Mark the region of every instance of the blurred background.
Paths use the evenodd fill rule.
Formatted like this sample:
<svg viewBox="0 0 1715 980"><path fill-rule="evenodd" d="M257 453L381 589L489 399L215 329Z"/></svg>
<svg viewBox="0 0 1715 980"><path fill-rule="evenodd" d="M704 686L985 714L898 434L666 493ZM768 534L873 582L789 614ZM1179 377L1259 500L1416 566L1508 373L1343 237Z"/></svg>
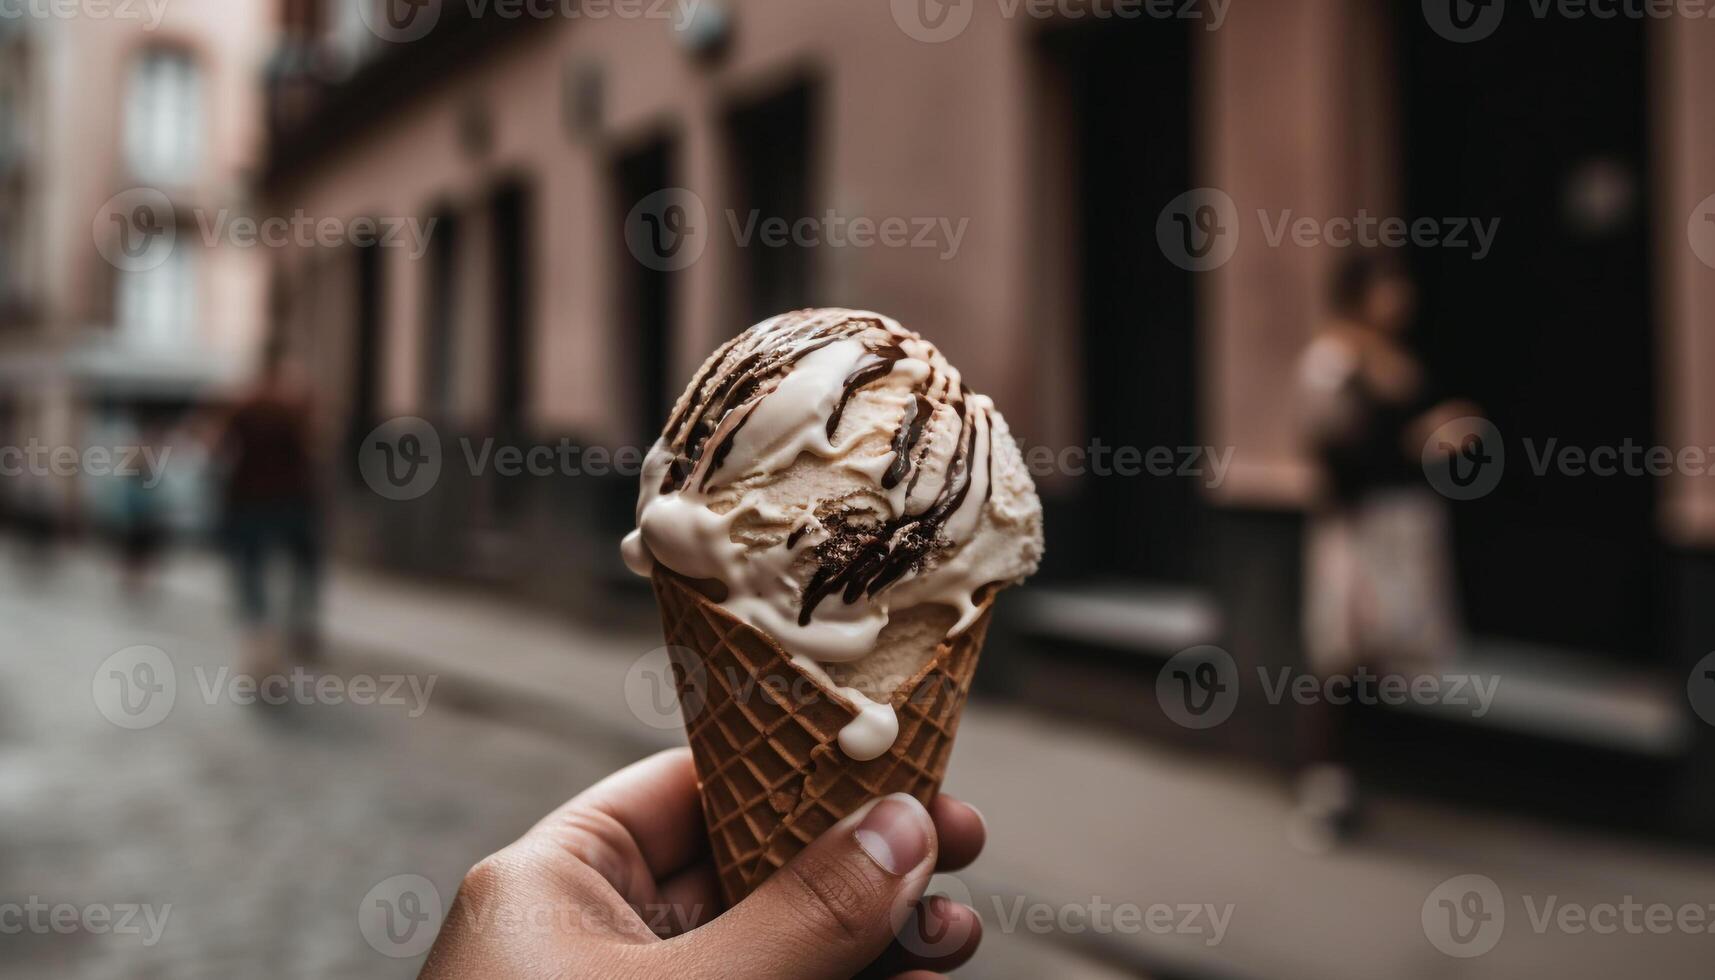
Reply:
<svg viewBox="0 0 1715 980"><path fill-rule="evenodd" d="M12 0L0 18L0 973L28 977L412 977L464 870L605 772L680 739L649 588L620 562L642 452L706 353L757 318L801 306L871 307L929 335L1006 414L1045 501L1048 552L1039 576L1003 598L948 784L988 814L992 844L979 865L939 886L976 906L988 925L973 977L1351 978L1706 976L1715 919L1715 399L1715 24L1703 3L1296 0ZM264 699L243 675L298 678Z"/></svg>

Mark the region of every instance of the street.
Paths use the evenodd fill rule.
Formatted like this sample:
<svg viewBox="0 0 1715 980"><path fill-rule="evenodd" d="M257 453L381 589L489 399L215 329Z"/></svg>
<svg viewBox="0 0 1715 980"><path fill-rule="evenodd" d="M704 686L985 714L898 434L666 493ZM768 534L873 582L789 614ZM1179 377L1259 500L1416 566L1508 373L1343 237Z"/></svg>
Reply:
<svg viewBox="0 0 1715 980"><path fill-rule="evenodd" d="M77 548L46 564L0 543L0 942L7 977L412 977L465 870L596 778L683 737L636 683L659 634L596 630L493 597L340 567L329 582L326 661L285 689L257 692L235 682L222 566L205 554L178 555L139 598L100 552ZM961 975L1006 980L1043 977L1373 978L1510 977L1529 970L1596 979L1645 964L1655 977L1703 977L1707 947L1715 868L1706 857L1657 845L1415 799L1376 798L1361 837L1329 854L1303 852L1289 842L1290 797L1277 776L1081 726L1066 718L979 699L965 714L948 788L986 811L991 844L972 870L938 878L937 888L977 907L986 924L983 948ZM1434 916L1466 899L1479 879L1505 918L1476 950ZM1664 914L1677 925L1665 933L1648 925Z"/></svg>
<svg viewBox="0 0 1715 980"><path fill-rule="evenodd" d="M623 743L579 745L577 752L540 735L434 708L414 719L394 706L207 703L191 672L224 665L234 640L223 616L190 602L130 605L102 566L69 561L37 579L7 562L0 600L8 653L0 662L0 891L7 901L110 905L141 903L168 912L159 938L85 932L6 935L8 977L409 977L421 961L388 959L367 944L357 928L358 904L371 887L395 874L423 874L449 899L470 862L505 843L566 796L637 754ZM141 643L168 651L185 679L171 715L153 728L126 731L104 719L90 693L98 664L111 653Z"/></svg>
<svg viewBox="0 0 1715 980"><path fill-rule="evenodd" d="M593 780L669 742L633 731L567 738L443 704L417 674L391 692L387 672L371 695L356 683L271 692L280 705L265 704L224 673L237 640L216 590L156 588L150 600L128 598L112 564L83 552L70 553L43 567L0 545L0 619L6 637L0 672L0 909L0 958L7 978L365 978L414 976L433 928L367 940L358 913L410 874L427 878L444 909L467 868ZM168 653L177 683L169 714L151 726L129 730L107 719L97 696L110 679L97 673L110 656L142 645ZM1076 964L1051 948L1007 952L1003 935L987 976L1038 976ZM208 586L206 562L192 566ZM1117 976L1090 968L1083 976Z"/></svg>

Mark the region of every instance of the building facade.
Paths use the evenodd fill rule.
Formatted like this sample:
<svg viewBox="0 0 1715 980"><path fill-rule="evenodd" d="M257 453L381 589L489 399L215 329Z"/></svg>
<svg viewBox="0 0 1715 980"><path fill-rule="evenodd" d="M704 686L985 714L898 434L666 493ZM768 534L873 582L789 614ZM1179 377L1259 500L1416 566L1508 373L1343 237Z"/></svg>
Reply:
<svg viewBox="0 0 1715 980"><path fill-rule="evenodd" d="M1715 187L1715 130L1708 125L1715 28L1698 20L1569 21L1506 28L1486 42L1377 0L1289 0L1182 8L1192 16L1093 17L1035 5L706 0L688 5L463 5L286 7L287 43L273 75L267 193L273 214L394 229L393 242L302 245L273 251L276 325L312 359L327 394L328 427L353 466L363 435L388 417L423 416L440 430L450 477L415 505L381 499L350 479L348 547L388 561L514 583L570 601L622 576L610 543L627 522L633 486L625 477L508 481L477 474L470 445L645 447L681 382L719 341L764 315L805 304L874 307L932 336L1050 462L1037 475L1049 505L1050 562L1024 634L1050 646L1121 649L1145 662L1198 642L1221 642L1245 668L1298 664L1303 520L1317 489L1296 410L1297 358L1327 314L1326 284L1366 220L1431 218L1442 240L1410 254L1431 329L1424 350L1446 387L1474 400L1514 440L1715 447L1715 409L1697 379L1715 360L1709 329L1715 277L1697 218ZM1597 741L1645 756L1672 786L1694 740L1680 692L1688 666L1715 644L1706 596L1715 534L1715 485L1681 471L1621 485L1536 474L1454 514L1471 629L1524 657L1594 654L1602 670L1653 692ZM1194 462L1158 479L1104 479L1094 469L1104 444ZM1264 710L1222 737L1278 753L1284 721ZM1491 253L1452 243L1453 228L1505 211ZM1546 737L1574 741L1601 727L1576 711ZM1213 258L1191 234L1232 228Z"/></svg>
<svg viewBox="0 0 1715 980"><path fill-rule="evenodd" d="M48 10L0 19L0 422L7 446L75 448L137 440L136 429L176 418L246 374L262 332L267 263L259 252L223 237L233 220L252 213L252 183L262 147L260 65L272 48L272 14L257 5L192 0L165 5L118 5L101 15L78 7L67 18ZM28 520L60 524L102 519L102 480L86 471L64 473L37 453L7 480L6 502Z"/></svg>

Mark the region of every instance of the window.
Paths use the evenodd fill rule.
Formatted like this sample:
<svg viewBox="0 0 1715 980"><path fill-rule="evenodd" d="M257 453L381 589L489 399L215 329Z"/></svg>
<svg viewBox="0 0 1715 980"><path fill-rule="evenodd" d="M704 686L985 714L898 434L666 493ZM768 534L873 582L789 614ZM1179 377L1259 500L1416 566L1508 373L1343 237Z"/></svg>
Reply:
<svg viewBox="0 0 1715 980"><path fill-rule="evenodd" d="M133 66L125 99L125 148L127 161L134 177L140 180L178 185L196 178L203 148L201 75L187 51L164 48L145 51Z"/></svg>
<svg viewBox="0 0 1715 980"><path fill-rule="evenodd" d="M194 269L189 250L181 245L173 249L163 264L147 270L120 273L117 298L118 324L121 341L131 346L158 349L182 348L193 342L196 310Z"/></svg>
<svg viewBox="0 0 1715 980"><path fill-rule="evenodd" d="M355 67L376 49L380 39L365 22L362 6L374 0L325 0L332 8L326 12L332 46L337 52L347 68ZM385 3L390 3L394 0L381 0Z"/></svg>

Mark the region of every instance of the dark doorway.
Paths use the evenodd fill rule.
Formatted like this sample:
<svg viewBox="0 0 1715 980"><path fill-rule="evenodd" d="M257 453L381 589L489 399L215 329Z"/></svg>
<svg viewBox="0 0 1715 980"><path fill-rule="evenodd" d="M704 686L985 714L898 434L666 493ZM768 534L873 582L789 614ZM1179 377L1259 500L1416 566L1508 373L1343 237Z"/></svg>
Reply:
<svg viewBox="0 0 1715 980"><path fill-rule="evenodd" d="M383 317L383 251L376 243L366 242L355 247L353 254L355 281L351 359L351 391L347 426L348 458L355 463L361 441L379 423ZM348 470L354 480L362 480L357 468L354 464Z"/></svg>
<svg viewBox="0 0 1715 980"><path fill-rule="evenodd" d="M534 254L531 244L531 193L521 180L500 185L491 198L493 333L493 349L490 416L493 427L505 439L516 439L523 434L528 396L528 365Z"/></svg>
<svg viewBox="0 0 1715 980"><path fill-rule="evenodd" d="M735 207L731 218L741 236L748 228L751 239L736 250L740 266L739 293L735 309L741 321L733 330L784 311L815 305L817 294L813 246L789 240L763 241L763 224L773 218L790 223L815 216L814 203L816 87L801 81L774 95L737 106L727 116L726 133L733 179L731 197Z"/></svg>
<svg viewBox="0 0 1715 980"><path fill-rule="evenodd" d="M436 213L429 248L429 273L426 283L426 305L424 313L423 378L422 402L426 416L432 420L446 419L452 408L452 374L456 326L456 305L458 301L458 246L460 230L458 217L448 209Z"/></svg>
<svg viewBox="0 0 1715 980"><path fill-rule="evenodd" d="M620 334L619 349L630 354L630 371L637 397L638 435L643 446L651 443L663 427L673 394L669 387L671 322L679 273L648 265L635 258L621 234L615 237L618 283L615 322ZM672 179L677 149L674 140L662 136L618 157L611 171L616 192L614 228L622 229L630 210L640 202L674 186Z"/></svg>
<svg viewBox="0 0 1715 980"><path fill-rule="evenodd" d="M1421 16L1400 17L1407 209L1412 218L1500 217L1491 252L1479 260L1471 249L1417 248L1412 259L1423 297L1422 349L1445 393L1473 398L1502 433L1507 460L1500 485L1486 497L1454 505L1457 566L1471 631L1593 650L1628 659L1652 656L1658 546L1654 526L1655 485L1648 477L1569 475L1532 466L1551 441L1578 448L1652 446L1655 427L1652 399L1654 322L1648 272L1650 199L1646 91L1646 20L1550 17L1506 17L1492 36L1474 43L1452 43L1436 35Z"/></svg>
<svg viewBox="0 0 1715 980"><path fill-rule="evenodd" d="M1151 19L1069 27L1043 36L1049 71L1060 72L1074 129L1080 330L1088 439L1105 447L1169 448L1178 464L1180 447L1197 446L1193 274L1171 263L1157 245L1154 230L1163 207L1192 187L1190 152L1192 144L1190 35L1184 21ZM1056 526L1057 538L1077 537L1076 547L1059 549L1082 572L1186 584L1194 579L1200 488L1195 478L1090 474Z"/></svg>

